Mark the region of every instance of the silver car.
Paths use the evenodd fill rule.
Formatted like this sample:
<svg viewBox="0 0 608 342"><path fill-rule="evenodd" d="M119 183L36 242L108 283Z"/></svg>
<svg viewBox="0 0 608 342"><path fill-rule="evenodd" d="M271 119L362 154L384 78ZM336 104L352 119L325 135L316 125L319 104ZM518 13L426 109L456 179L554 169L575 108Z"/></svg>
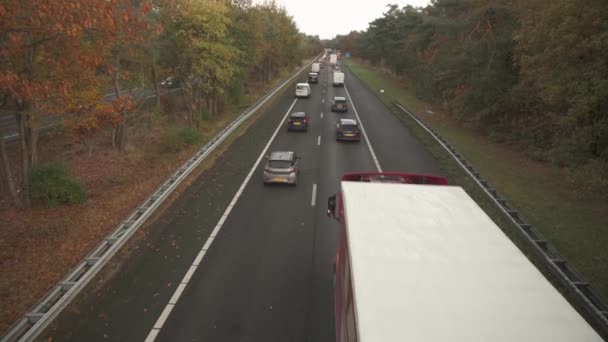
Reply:
<svg viewBox="0 0 608 342"><path fill-rule="evenodd" d="M263 180L264 184L277 183L283 183L295 185L297 184L297 178L299 171L298 166L298 160L301 158L291 151L274 151L266 156L266 163L264 169Z"/></svg>

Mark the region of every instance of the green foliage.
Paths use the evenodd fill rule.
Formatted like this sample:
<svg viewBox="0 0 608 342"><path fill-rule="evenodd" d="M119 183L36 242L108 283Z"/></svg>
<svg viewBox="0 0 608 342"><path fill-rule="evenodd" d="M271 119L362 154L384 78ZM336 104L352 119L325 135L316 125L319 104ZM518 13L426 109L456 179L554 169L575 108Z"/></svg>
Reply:
<svg viewBox="0 0 608 342"><path fill-rule="evenodd" d="M608 7L604 1L589 0L574 2L562 0L548 3L537 1L531 2L522 14L522 26L517 35L517 60L521 68L522 81L534 88L537 99L555 124L554 128L551 155L557 162L568 165L579 165L597 158L608 164L608 118L605 113L608 103L608 63L606 63L606 51L608 51Z"/></svg>
<svg viewBox="0 0 608 342"><path fill-rule="evenodd" d="M200 144L204 139L204 135L200 131L195 128L191 127L182 128L174 127L170 127L165 130L162 139L162 146L164 151L169 152L178 152L190 146Z"/></svg>
<svg viewBox="0 0 608 342"><path fill-rule="evenodd" d="M236 81L232 83L232 84L227 91L226 96L228 103L236 105L240 105L241 104L245 101L245 91L242 82L241 82L237 80Z"/></svg>
<svg viewBox="0 0 608 342"><path fill-rule="evenodd" d="M242 87L245 78L254 77L259 81L266 82L273 75L284 68L299 64L302 59L313 55L321 50L320 40L316 37L305 36L299 32L291 16L274 2L268 2L253 6L250 0L229 1L216 2L202 1L181 3L170 20L166 20L164 38L168 43L161 59L166 68L172 69L183 82L192 115L206 109L211 116L221 113L225 99L238 103L243 100Z"/></svg>
<svg viewBox="0 0 608 342"><path fill-rule="evenodd" d="M425 8L389 6L383 16L371 22L367 30L338 37L330 44L408 78L415 86L417 95L425 100L443 104L454 118L472 125L497 140L517 143L536 159L551 161L559 165L574 167L599 164L608 165L608 116L604 113L608 107L608 65L605 52L608 48L608 7L603 0L585 0L577 2L562 0L548 2L540 0L435 0ZM588 166L589 171L603 169L596 166Z"/></svg>
<svg viewBox="0 0 608 342"><path fill-rule="evenodd" d="M203 108L199 111L198 121L199 125L202 121L205 121L211 119L211 115L207 109Z"/></svg>
<svg viewBox="0 0 608 342"><path fill-rule="evenodd" d="M85 189L77 179L73 177L65 166L58 162L53 162L46 165L33 168L30 175L31 186L30 191L30 195L33 200L38 201L49 207L55 207L61 204L76 204L86 202L86 196Z"/></svg>

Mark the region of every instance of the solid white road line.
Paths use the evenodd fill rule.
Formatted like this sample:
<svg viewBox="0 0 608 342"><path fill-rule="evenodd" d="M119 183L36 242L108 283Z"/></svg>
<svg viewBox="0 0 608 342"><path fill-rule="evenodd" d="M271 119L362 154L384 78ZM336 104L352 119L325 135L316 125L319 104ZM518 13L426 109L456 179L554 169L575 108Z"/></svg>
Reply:
<svg viewBox="0 0 608 342"><path fill-rule="evenodd" d="M321 136L318 136L318 144L320 147L321 141Z"/></svg>
<svg viewBox="0 0 608 342"><path fill-rule="evenodd" d="M313 184L312 189L312 193L311 206L315 208L316 202L317 184Z"/></svg>
<svg viewBox="0 0 608 342"><path fill-rule="evenodd" d="M373 149L369 139L364 128L363 123L360 118L357 111L354 103L346 86L346 84L344 84L344 88L348 97L356 117L359 123L364 137L378 172L382 172L382 169L379 162L377 157Z"/></svg>
<svg viewBox="0 0 608 342"><path fill-rule="evenodd" d="M172 310L177 303L192 276L200 264L206 252L211 245L216 235L217 235L226 219L234 207L258 166L264 157L271 144L276 137L284 122L297 101L297 99L295 99L279 123L276 129L264 148L230 203L209 237L179 284L169 302L164 309L146 338L144 342L150 342L154 341L168 318ZM313 194L316 194L316 184L313 189ZM314 195L313 197L313 207L314 205Z"/></svg>

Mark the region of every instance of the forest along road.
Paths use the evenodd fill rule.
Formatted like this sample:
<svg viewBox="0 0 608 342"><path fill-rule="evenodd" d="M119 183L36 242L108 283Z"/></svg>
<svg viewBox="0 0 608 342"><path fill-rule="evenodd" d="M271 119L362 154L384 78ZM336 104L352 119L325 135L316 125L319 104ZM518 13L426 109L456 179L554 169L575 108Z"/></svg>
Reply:
<svg viewBox="0 0 608 342"><path fill-rule="evenodd" d="M337 241L338 223L325 217L327 197L337 192L341 175L347 172L376 171L378 163L384 171L400 171L439 174L439 168L423 146L364 85L346 71L346 88L332 88L330 67L322 70L319 84L312 84L312 97L294 100L294 89L287 89L248 131L234 142L213 167L195 181L152 226L148 235L126 262L103 284L79 298L77 308L66 310L54 324L50 334L55 341L142 341L149 337L164 341L334 341L332 264ZM280 127L268 150L289 150L301 155L298 186L264 186L262 182L263 162L253 168L280 123ZM340 143L335 140L335 126L339 117L357 118L349 97L349 113L331 113L330 106L332 96L347 96L351 96L369 140L356 143ZM210 246L175 304L169 314L159 319L191 265L250 171L252 175ZM311 118L308 133L287 132L283 119L288 111L306 111ZM306 72L298 78L304 81Z"/></svg>

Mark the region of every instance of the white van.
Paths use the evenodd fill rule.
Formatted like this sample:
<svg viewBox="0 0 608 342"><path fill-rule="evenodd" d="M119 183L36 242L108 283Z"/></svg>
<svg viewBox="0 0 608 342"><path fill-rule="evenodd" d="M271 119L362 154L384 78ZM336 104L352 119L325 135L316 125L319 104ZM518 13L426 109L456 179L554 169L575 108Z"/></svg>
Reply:
<svg viewBox="0 0 608 342"><path fill-rule="evenodd" d="M333 74L333 86L336 87L340 87L344 86L344 73L339 71L335 71Z"/></svg>
<svg viewBox="0 0 608 342"><path fill-rule="evenodd" d="M320 63L312 63L311 72L315 73L319 73L320 71Z"/></svg>
<svg viewBox="0 0 608 342"><path fill-rule="evenodd" d="M296 85L295 96L298 97L305 97L305 98L309 97L311 93L311 89L308 83L299 83Z"/></svg>
<svg viewBox="0 0 608 342"><path fill-rule="evenodd" d="M330 64L333 65L337 64L337 59L338 61L337 54L330 54Z"/></svg>

